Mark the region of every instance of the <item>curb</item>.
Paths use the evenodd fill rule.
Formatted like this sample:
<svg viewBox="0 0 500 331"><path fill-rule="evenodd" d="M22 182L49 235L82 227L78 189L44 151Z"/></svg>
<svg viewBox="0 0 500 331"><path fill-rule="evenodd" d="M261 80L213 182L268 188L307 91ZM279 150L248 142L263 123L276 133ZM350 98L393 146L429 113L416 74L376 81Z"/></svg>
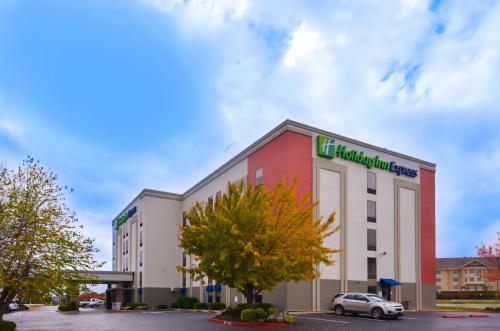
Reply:
<svg viewBox="0 0 500 331"><path fill-rule="evenodd" d="M477 314L470 314L469 317L477 317L475 318L484 317L489 317L489 315L487 314L475 313Z"/></svg>
<svg viewBox="0 0 500 331"><path fill-rule="evenodd" d="M282 327L286 327L290 325L291 324L285 323L281 323L259 322L241 322L229 321L213 318L209 318L208 321L213 323L227 325L231 326L248 327L259 327L263 328Z"/></svg>

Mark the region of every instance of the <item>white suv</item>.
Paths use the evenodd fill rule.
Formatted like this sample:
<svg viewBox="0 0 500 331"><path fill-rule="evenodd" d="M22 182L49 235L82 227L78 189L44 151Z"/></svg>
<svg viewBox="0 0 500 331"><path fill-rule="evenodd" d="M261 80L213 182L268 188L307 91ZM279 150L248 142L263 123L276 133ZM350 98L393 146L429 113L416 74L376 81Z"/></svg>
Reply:
<svg viewBox="0 0 500 331"><path fill-rule="evenodd" d="M342 293L337 295L332 299L331 306L337 315L342 315L346 312L354 314L370 314L373 318L382 319L385 317L397 318L400 316L404 315L404 310L403 305L397 302L393 302L387 301L383 298L377 295L368 293Z"/></svg>

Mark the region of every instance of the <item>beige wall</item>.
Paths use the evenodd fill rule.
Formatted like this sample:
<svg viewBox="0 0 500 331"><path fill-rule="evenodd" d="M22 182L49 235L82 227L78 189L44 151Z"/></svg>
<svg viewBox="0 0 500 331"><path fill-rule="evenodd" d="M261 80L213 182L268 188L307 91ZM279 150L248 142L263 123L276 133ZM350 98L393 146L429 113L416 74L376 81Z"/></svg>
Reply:
<svg viewBox="0 0 500 331"><path fill-rule="evenodd" d="M179 287L180 283L179 274L176 269L177 265L181 264L180 251L178 247L178 224L182 223L181 201L152 197L147 196L142 199L143 208L144 236L144 246L143 287Z"/></svg>
<svg viewBox="0 0 500 331"><path fill-rule="evenodd" d="M488 269L485 267L469 267L465 266L465 267L449 269L439 269L436 273L436 286L438 291L468 291L470 290L483 291L485 285L489 291L499 291L500 289L499 282L486 282L480 275Z"/></svg>

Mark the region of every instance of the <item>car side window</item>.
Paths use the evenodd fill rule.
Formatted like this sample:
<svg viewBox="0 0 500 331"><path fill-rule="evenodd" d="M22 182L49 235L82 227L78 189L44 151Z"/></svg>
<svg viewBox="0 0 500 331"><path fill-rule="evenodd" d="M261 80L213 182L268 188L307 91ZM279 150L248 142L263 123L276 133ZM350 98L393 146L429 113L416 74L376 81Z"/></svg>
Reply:
<svg viewBox="0 0 500 331"><path fill-rule="evenodd" d="M369 300L365 297L361 295L356 295L356 296L355 300L359 301L368 302Z"/></svg>
<svg viewBox="0 0 500 331"><path fill-rule="evenodd" d="M356 296L351 294L347 295L343 298L345 299L352 300L356 300Z"/></svg>

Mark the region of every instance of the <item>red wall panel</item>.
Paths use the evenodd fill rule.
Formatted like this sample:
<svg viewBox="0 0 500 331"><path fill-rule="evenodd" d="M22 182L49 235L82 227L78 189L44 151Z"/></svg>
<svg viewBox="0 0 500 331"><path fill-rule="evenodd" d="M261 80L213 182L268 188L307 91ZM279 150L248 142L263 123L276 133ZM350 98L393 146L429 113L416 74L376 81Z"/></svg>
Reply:
<svg viewBox="0 0 500 331"><path fill-rule="evenodd" d="M421 168L420 169L420 207L421 229L421 277L423 283L435 283L436 253L435 246L435 172Z"/></svg>
<svg viewBox="0 0 500 331"><path fill-rule="evenodd" d="M299 196L306 193L310 194L312 190L312 138L292 131L286 131L253 153L248 158L248 184L255 186L255 170L262 167L265 187L271 188L284 177L289 185L295 176L299 179L296 189Z"/></svg>

